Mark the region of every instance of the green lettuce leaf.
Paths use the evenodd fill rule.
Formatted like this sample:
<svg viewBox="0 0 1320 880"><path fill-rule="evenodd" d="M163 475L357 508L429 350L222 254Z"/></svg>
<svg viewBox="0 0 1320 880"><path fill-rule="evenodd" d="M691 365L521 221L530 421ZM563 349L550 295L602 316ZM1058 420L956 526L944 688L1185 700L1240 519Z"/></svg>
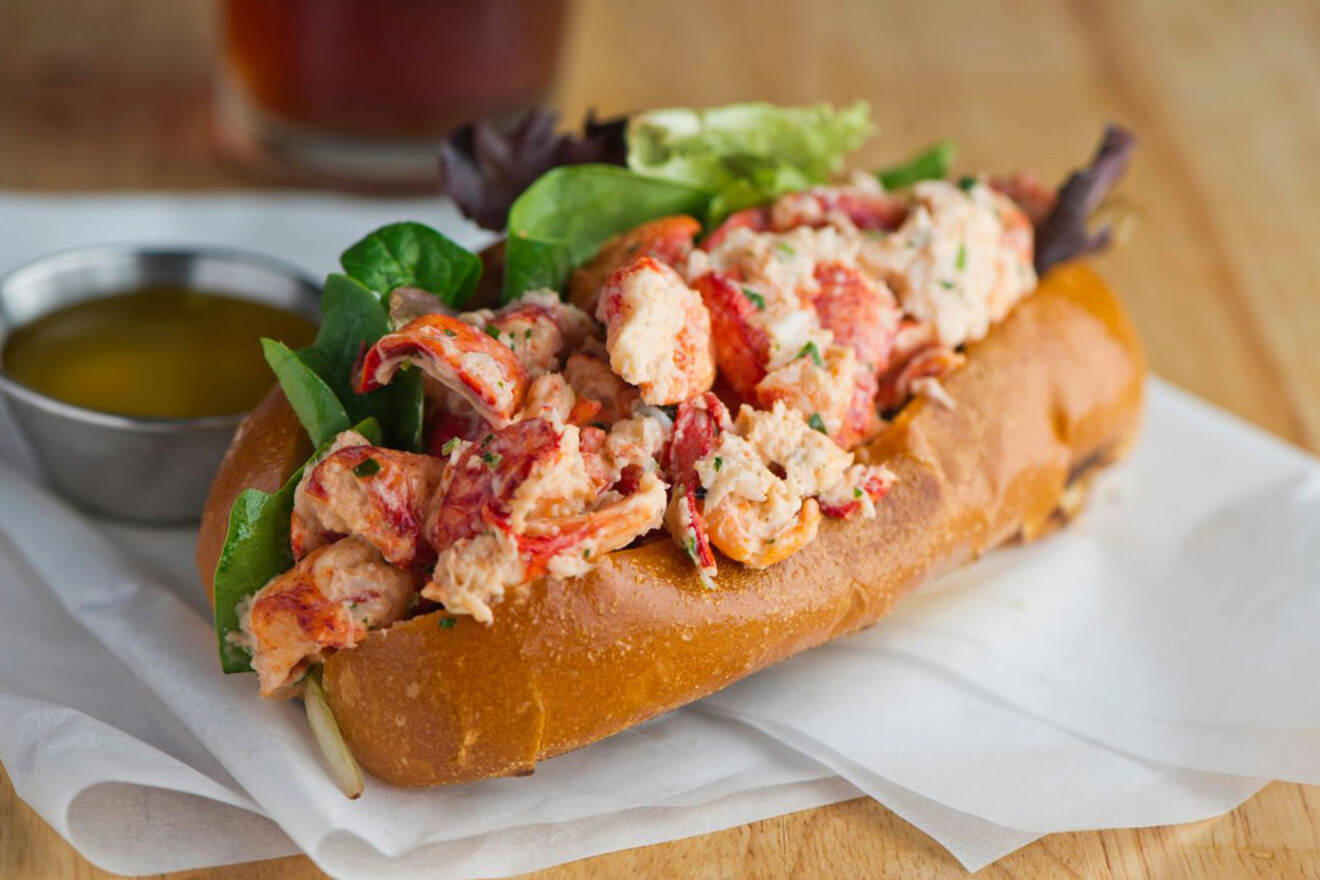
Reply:
<svg viewBox="0 0 1320 880"><path fill-rule="evenodd" d="M615 165L587 164L556 167L539 178L514 202L510 212L505 258L504 300L511 300L530 290L545 287L560 289L574 267L589 259L607 238L650 220L671 214L704 214L712 193L683 183L646 177Z"/></svg>
<svg viewBox="0 0 1320 880"><path fill-rule="evenodd" d="M956 155L956 148L953 142L946 140L935 144L901 164L879 171L876 175L887 190L891 190L909 186L921 180L942 179L946 178Z"/></svg>
<svg viewBox="0 0 1320 880"><path fill-rule="evenodd" d="M248 652L228 639L229 634L238 630L238 604L294 564L290 544L290 524L294 491L303 471L300 467L276 493L268 493L249 488L238 495L231 509L227 534L214 575L214 616L222 669L227 673L250 671L250 658ZM353 427L375 444L380 442L380 429L375 420L369 419ZM309 460L314 460L325 451L323 445Z"/></svg>
<svg viewBox="0 0 1320 880"><path fill-rule="evenodd" d="M746 103L702 110L680 108L646 112L633 117L628 128L628 166L637 173L710 191L714 195L707 220L713 223L735 210L772 199L784 193L823 182L841 169L844 156L859 147L872 130L867 103L859 102L838 110L826 104L782 108L765 103Z"/></svg>
<svg viewBox="0 0 1320 880"><path fill-rule="evenodd" d="M353 245L340 256L344 272L384 298L394 289L402 286L417 287L435 294L451 307L459 307L469 298L481 277L482 265L479 257L431 228L416 222L400 222L380 228Z"/></svg>

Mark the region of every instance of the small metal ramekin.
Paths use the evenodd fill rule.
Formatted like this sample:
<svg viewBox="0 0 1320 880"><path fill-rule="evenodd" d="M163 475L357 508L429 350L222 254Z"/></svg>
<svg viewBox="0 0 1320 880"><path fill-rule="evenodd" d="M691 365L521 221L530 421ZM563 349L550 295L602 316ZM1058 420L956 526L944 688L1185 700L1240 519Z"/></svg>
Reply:
<svg viewBox="0 0 1320 880"><path fill-rule="evenodd" d="M243 414L181 419L137 417L100 412L61 402L20 383L0 365L0 391L32 452L54 489L92 512L147 523L185 523L198 519L215 471ZM60 307L145 286L170 285L227 294L279 306L319 321L319 288L293 267L262 255L217 248L162 249L127 246L103 246L64 251L37 259L0 278L0 347L10 331Z"/></svg>

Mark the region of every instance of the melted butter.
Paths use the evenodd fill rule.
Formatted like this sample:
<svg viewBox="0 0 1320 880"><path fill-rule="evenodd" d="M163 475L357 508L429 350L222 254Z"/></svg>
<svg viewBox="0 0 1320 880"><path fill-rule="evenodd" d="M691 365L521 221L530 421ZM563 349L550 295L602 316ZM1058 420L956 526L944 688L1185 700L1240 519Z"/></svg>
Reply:
<svg viewBox="0 0 1320 880"><path fill-rule="evenodd" d="M135 416L188 418L245 412L256 404L274 381L263 357L259 339L265 335L297 348L312 341L316 326L303 316L272 306L221 294L174 287L149 287L78 303L53 311L12 332L3 349L3 366L18 382L58 400L99 411Z"/></svg>

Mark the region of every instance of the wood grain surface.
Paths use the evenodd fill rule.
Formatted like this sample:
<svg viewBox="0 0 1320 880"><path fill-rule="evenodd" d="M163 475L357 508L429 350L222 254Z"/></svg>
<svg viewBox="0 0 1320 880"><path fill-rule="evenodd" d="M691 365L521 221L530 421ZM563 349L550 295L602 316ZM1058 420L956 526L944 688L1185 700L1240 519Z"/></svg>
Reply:
<svg viewBox="0 0 1320 880"><path fill-rule="evenodd" d="M573 12L555 103L572 119L592 106L606 113L649 106L761 99L786 102L867 98L882 130L859 161L875 165L947 135L959 142L961 167L972 169L1034 168L1053 178L1088 153L1105 119L1128 122L1142 137L1141 153L1125 190L1142 217L1132 242L1100 263L1136 317L1156 373L1302 447L1320 453L1320 299L1313 286L1320 264L1320 5L1313 1L1133 0L1059 3L1019 0L946 3L667 0L663 3L581 0ZM208 125L214 10L202 0L0 0L0 188L34 190L227 188L262 185L215 160ZM538 880L600 880L619 877L958 877L966 874L935 842L874 802L859 800L769 820L693 839L606 855L537 873ZM1229 815L1184 826L1050 835L977 874L988 878L1067 877L1320 877L1320 787L1275 783ZM0 774L0 878L104 878L15 796ZM307 859L299 857L168 877L291 880L322 876Z"/></svg>

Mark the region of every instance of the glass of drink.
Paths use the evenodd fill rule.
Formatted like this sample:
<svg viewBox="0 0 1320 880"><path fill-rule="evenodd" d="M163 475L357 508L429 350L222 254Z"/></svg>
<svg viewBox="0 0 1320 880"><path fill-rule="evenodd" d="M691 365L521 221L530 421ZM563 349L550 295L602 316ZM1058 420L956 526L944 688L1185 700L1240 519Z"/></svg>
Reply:
<svg viewBox="0 0 1320 880"><path fill-rule="evenodd" d="M471 119L514 111L547 98L558 57L567 0L220 0L222 52L216 107L216 142L223 155L253 169L288 180L362 189L429 189L437 184L437 145L448 130Z"/></svg>

